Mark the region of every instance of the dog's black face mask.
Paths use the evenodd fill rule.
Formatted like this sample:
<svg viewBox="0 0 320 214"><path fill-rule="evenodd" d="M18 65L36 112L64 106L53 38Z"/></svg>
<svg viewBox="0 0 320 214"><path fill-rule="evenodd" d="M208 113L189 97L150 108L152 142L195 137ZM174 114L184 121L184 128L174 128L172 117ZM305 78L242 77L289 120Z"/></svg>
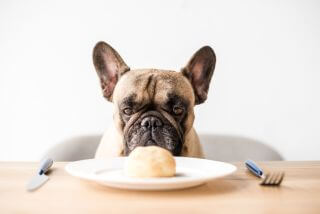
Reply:
<svg viewBox="0 0 320 214"><path fill-rule="evenodd" d="M155 110L158 108L146 107L137 111L134 110L134 107L131 96L131 101L124 102L124 106L125 106L121 112L121 117L125 123L124 130L124 155L127 155L138 146L146 146L155 145L166 149L176 156L180 156L184 140L183 138L184 134L183 122L187 114L186 112L187 104L179 99L175 97L169 98L167 103L160 108L169 110L166 111L162 110ZM127 107L129 103L132 107Z"/></svg>
<svg viewBox="0 0 320 214"><path fill-rule="evenodd" d="M140 146L145 146L156 145L166 149L170 151L174 155L180 155L182 147L182 135L174 127L170 122L159 113L155 111L149 111L144 113L130 126L125 134L125 155L128 155L135 147Z"/></svg>

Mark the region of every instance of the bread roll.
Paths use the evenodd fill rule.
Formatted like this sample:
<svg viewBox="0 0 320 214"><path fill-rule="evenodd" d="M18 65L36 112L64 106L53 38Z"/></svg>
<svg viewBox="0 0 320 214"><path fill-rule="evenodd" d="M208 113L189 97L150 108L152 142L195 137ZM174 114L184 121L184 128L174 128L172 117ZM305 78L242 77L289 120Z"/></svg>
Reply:
<svg viewBox="0 0 320 214"><path fill-rule="evenodd" d="M175 175L176 169L176 165L175 160L170 152L160 147L156 146L148 146L146 147L138 147L132 151L126 161L124 170L126 175L132 177L171 177Z"/></svg>

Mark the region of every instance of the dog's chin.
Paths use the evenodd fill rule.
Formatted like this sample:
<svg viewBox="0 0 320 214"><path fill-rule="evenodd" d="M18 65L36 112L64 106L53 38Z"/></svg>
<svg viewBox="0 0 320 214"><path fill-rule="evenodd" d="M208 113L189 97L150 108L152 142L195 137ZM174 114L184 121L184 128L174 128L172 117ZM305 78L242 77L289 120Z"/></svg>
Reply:
<svg viewBox="0 0 320 214"><path fill-rule="evenodd" d="M160 128L151 129L151 130L144 127L132 126L125 135L125 149L124 151L125 155L129 155L131 151L133 151L136 147L141 146L149 146L153 145L161 147L166 149L172 153L173 155L178 156L181 154L182 146L182 142L181 138L175 128L169 125L165 125Z"/></svg>

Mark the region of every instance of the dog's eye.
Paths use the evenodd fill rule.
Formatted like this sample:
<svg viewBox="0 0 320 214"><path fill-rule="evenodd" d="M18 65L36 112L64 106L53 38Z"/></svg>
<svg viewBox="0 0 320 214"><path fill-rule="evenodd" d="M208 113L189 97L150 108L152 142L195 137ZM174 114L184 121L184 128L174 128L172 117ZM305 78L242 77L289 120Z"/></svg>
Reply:
<svg viewBox="0 0 320 214"><path fill-rule="evenodd" d="M173 113L177 115L181 115L183 113L184 109L180 107L175 106L174 108L173 106Z"/></svg>
<svg viewBox="0 0 320 214"><path fill-rule="evenodd" d="M132 115L133 114L133 110L130 108L125 108L123 111L124 114L128 115Z"/></svg>

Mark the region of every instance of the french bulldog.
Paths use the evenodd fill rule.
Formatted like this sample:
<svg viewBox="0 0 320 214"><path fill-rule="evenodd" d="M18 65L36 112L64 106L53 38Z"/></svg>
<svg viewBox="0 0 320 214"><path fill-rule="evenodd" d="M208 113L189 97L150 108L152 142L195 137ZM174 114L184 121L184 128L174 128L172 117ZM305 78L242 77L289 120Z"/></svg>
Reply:
<svg viewBox="0 0 320 214"><path fill-rule="evenodd" d="M159 146L168 150L175 156L203 157L203 153L199 139L193 126L194 118L194 106L202 103L206 100L210 82L214 72L216 61L216 57L212 48L208 46L204 46L195 53L185 67L179 72L169 70L153 69L139 69L131 70L117 52L108 44L101 41L96 44L93 51L93 62L100 81L101 86L104 97L114 105L113 120L113 125L104 133L95 155L96 158L126 156L138 146L145 146L154 145Z"/></svg>

